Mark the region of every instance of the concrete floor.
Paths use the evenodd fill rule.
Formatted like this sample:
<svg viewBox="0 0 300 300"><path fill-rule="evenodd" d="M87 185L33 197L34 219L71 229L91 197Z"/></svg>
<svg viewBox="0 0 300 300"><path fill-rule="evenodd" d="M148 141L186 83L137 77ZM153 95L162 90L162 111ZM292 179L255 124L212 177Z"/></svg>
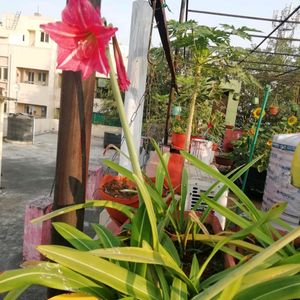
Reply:
<svg viewBox="0 0 300 300"><path fill-rule="evenodd" d="M23 230L24 212L26 204L35 199L49 198L53 184L56 160L57 133L47 133L36 137L33 145L26 145L3 143L2 180L2 190L0 194L0 272L9 269L18 268L22 260ZM103 155L103 140L100 138L92 138L90 161L90 168L95 168L100 166ZM35 290L34 293L28 293L21 299L35 300L46 299L44 291L37 294Z"/></svg>

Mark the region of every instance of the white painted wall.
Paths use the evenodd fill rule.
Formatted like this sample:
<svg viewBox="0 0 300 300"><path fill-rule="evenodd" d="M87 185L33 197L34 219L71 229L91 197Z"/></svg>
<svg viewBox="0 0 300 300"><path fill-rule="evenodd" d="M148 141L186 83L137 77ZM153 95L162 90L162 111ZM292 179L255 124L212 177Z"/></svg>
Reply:
<svg viewBox="0 0 300 300"><path fill-rule="evenodd" d="M35 119L35 134L40 134L53 131L53 132L57 132L58 130L59 120L57 119ZM92 136L100 138L104 138L104 132L114 133L117 134L121 134L122 130L120 127L109 126L101 125L94 125L93 123L92 128ZM6 137L7 135L7 116L5 116L3 122L3 136Z"/></svg>

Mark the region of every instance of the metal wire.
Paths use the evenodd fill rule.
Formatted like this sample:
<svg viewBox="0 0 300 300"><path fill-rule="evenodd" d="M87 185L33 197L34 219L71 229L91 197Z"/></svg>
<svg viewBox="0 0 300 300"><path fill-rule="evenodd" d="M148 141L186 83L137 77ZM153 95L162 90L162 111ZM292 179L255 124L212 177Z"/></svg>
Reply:
<svg viewBox="0 0 300 300"><path fill-rule="evenodd" d="M238 64L240 64L242 63L260 47L267 39L271 37L272 34L276 31L292 16L300 9L300 5L295 9L283 20L263 39L258 45L251 50L247 56L242 59Z"/></svg>

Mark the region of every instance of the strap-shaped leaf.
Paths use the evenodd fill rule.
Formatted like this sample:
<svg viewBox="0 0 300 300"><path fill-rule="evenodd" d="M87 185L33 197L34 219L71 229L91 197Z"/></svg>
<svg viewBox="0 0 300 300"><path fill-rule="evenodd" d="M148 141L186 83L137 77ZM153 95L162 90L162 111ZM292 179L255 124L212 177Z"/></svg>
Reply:
<svg viewBox="0 0 300 300"><path fill-rule="evenodd" d="M75 248L78 250L87 251L95 249L98 249L100 245L98 241L94 240L84 233L73 226L70 225L62 222L53 222L52 224L57 232Z"/></svg>
<svg viewBox="0 0 300 300"><path fill-rule="evenodd" d="M158 238L157 221L152 201L147 188L144 182L142 182L134 173L133 175L134 179L138 187L139 192L145 204L148 216L151 227L152 236L153 248L157 250L158 244Z"/></svg>
<svg viewBox="0 0 300 300"><path fill-rule="evenodd" d="M297 264L289 264L270 268L251 273L243 278L241 289L242 290L261 283L265 281L271 280L280 277L292 276L300 272L300 263Z"/></svg>
<svg viewBox="0 0 300 300"><path fill-rule="evenodd" d="M277 278L251 287L237 294L234 298L234 300L256 299L263 300L277 300L296 299L300 299L300 274L295 276L290 276Z"/></svg>
<svg viewBox="0 0 300 300"><path fill-rule="evenodd" d="M105 299L113 297L111 290L98 284L84 276L81 275L61 265L48 262L43 262L34 267L22 269L7 271L0 275L0 293L2 293L17 289L23 289L27 285L37 284L56 289L77 292L87 293Z"/></svg>
<svg viewBox="0 0 300 300"><path fill-rule="evenodd" d="M113 233L104 226L100 224L91 224L96 233L99 240L99 242L102 246L104 248L120 247L121 243L118 237L114 236Z"/></svg>
<svg viewBox="0 0 300 300"><path fill-rule="evenodd" d="M131 219L134 215L133 211L135 210L131 207L113 201L105 200L89 200L85 203L81 204L77 204L59 209L55 210L55 211L40 217L31 220L31 223L34 224L48 220L54 217L62 215L66 213L70 212L84 208L93 207L106 207L116 209L120 211L130 218Z"/></svg>
<svg viewBox="0 0 300 300"><path fill-rule="evenodd" d="M217 295L221 292L230 284L239 278L244 276L278 252L281 249L298 237L300 236L300 228L295 228L295 229L279 240L275 242L270 246L259 253L246 263L236 268L225 277L199 294L192 299L195 300L204 300L211 299Z"/></svg>
<svg viewBox="0 0 300 300"><path fill-rule="evenodd" d="M133 273L128 270L92 254L61 246L47 245L49 246L37 246L38 249L44 256L65 266L84 276L102 283L117 291L121 292L125 295L136 297L138 299L161 299L161 295L160 290L152 284L152 282L148 281L142 277Z"/></svg>
<svg viewBox="0 0 300 300"><path fill-rule="evenodd" d="M175 277L172 284L171 291L171 300L183 300L188 299L188 295L186 283L181 280L180 279Z"/></svg>
<svg viewBox="0 0 300 300"><path fill-rule="evenodd" d="M15 289L11 290L4 298L4 300L14 300L16 299L23 294L25 290L26 290L31 286L29 285L23 285L25 286Z"/></svg>

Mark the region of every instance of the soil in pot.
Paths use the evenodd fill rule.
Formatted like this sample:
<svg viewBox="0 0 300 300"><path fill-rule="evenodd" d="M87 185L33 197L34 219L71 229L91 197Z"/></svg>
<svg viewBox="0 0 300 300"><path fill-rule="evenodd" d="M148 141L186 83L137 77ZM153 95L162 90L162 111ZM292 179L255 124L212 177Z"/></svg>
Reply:
<svg viewBox="0 0 300 300"><path fill-rule="evenodd" d="M101 180L98 188L95 193L95 199L100 199L109 200L123 204L128 205L132 207L137 208L139 204L138 194L134 191L136 188L135 184L125 177L121 176L105 175ZM128 218L122 213L115 209L107 208L107 210L111 218L119 224L123 224Z"/></svg>
<svg viewBox="0 0 300 300"><path fill-rule="evenodd" d="M187 246L186 252L182 260L182 268L186 275L189 276L192 264L194 254L196 255L200 266L204 263L211 253L213 248L198 241L188 241ZM224 270L225 268L224 259L224 255L222 251L218 251L206 267L204 272L200 280L205 280L211 276ZM206 227L210 234L214 234L212 227L208 224Z"/></svg>

